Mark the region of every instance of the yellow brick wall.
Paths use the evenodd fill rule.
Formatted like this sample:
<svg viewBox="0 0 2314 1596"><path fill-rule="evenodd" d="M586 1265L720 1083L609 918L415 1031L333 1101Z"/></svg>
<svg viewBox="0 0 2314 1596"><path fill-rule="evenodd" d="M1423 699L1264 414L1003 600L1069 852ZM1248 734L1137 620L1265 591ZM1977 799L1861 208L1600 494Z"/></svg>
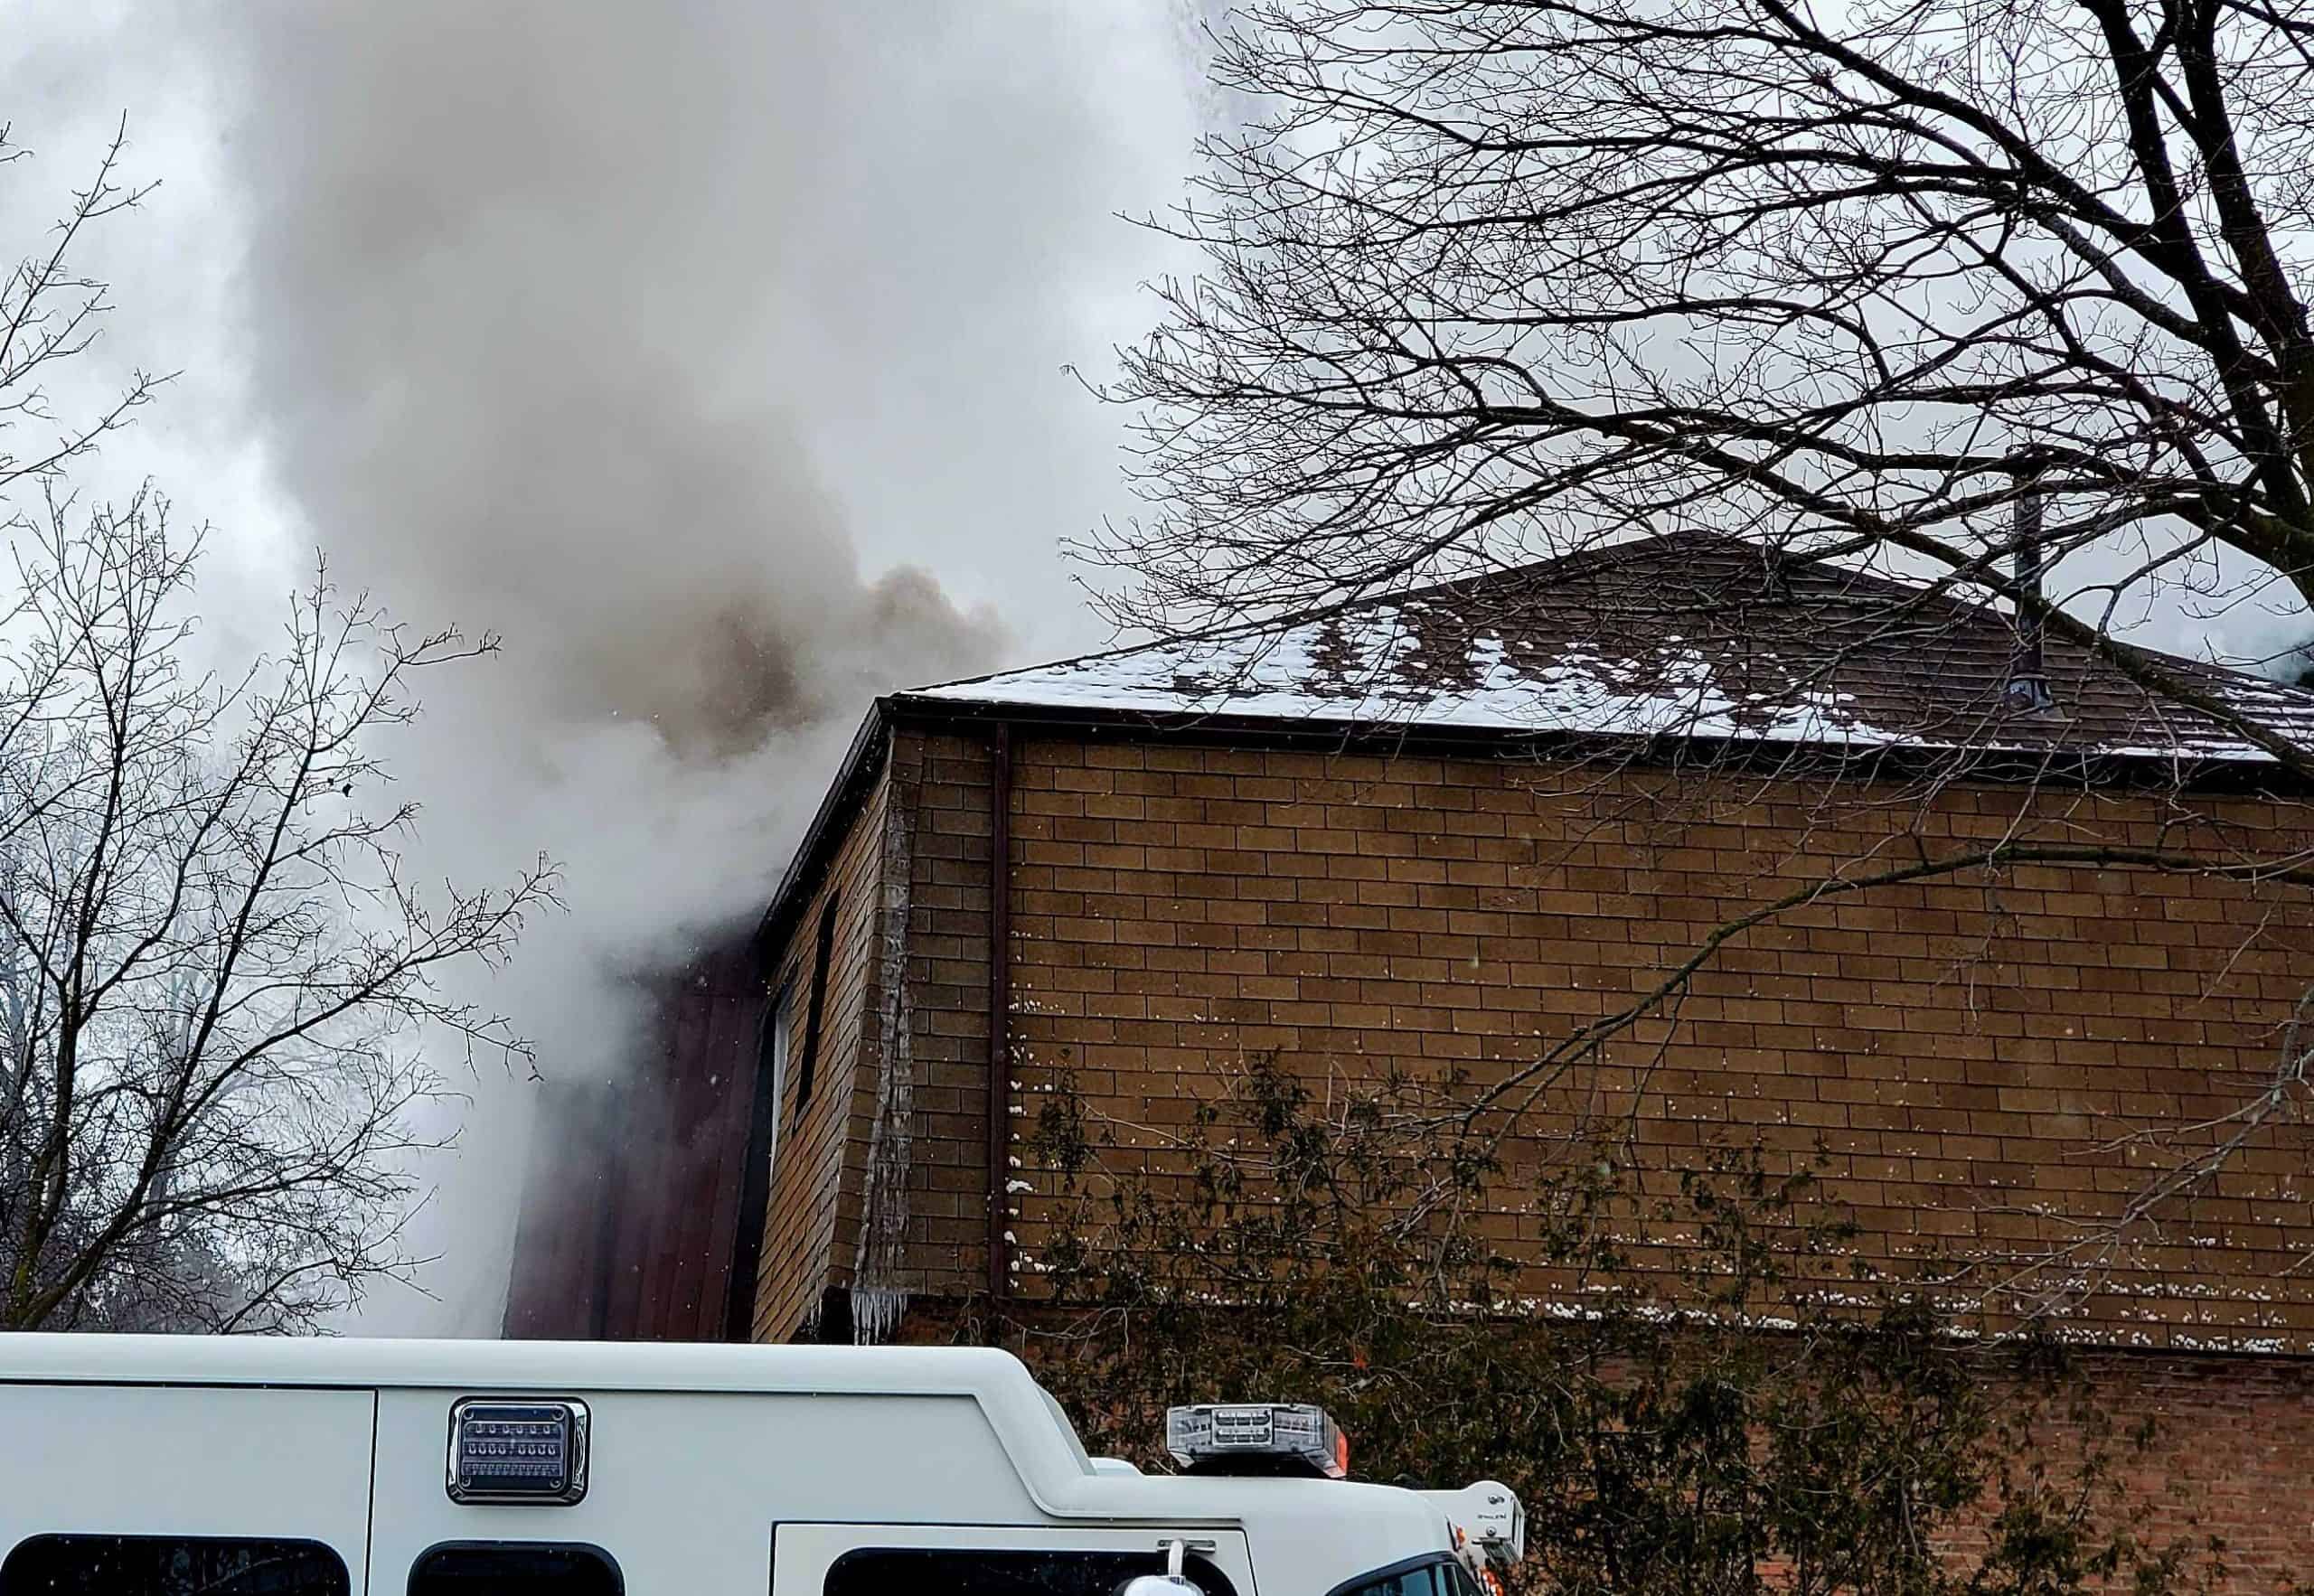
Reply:
<svg viewBox="0 0 2314 1596"><path fill-rule="evenodd" d="M830 1284L843 1284L858 1244L865 1148L880 1062L878 932L882 920L881 867L889 780L878 782L839 843L832 866L767 966L775 992L784 991L790 1044L779 1113L779 1129L757 1281L755 1334L757 1340L785 1341L807 1325ZM836 915L812 1099L799 1105L813 965L823 913L832 898Z"/></svg>
<svg viewBox="0 0 2314 1596"><path fill-rule="evenodd" d="M1726 919L1844 867L2010 834L2225 851L2215 834L2181 830L2153 797L1953 787L1928 802L1858 784L1715 782L1511 760L1335 756L1049 736L1017 743L1012 821L1012 1047L1025 1101L1068 1072L1103 1113L1161 1134L1185 1122L1220 1065L1270 1050L1314 1076L1465 1069L1481 1086L1503 1079L1573 1028L1618 1010ZM2314 931L2302 896L2138 869L2037 867L1884 888L1796 910L1732 942L1695 981L1673 1025L1648 1022L1567 1084L1595 1109L1635 1114L1652 1167L1697 1161L1712 1141L1804 1159L1821 1149L1830 1196L1856 1208L1875 1256L1994 1266L2071 1233L2035 1207L2109 1216L2145 1181L2144 1156L2108 1145L2131 1125L2202 1121L2234 1109L2267 1078L2290 1009L2314 978ZM2290 1269L2314 1244L2305 1131L2270 1133L2151 1244L2120 1257L2084 1326L2126 1345L2300 1344L2314 1328L2314 1288ZM974 1065L986 981L966 934L913 961L919 1036L954 1028L960 1061ZM2267 841L2307 822L2285 807L2242 800L2211 812ZM955 750L950 800L984 837L985 770ZM1036 1192L1011 1204L1029 1255L1055 1213L1048 1172L1025 1170ZM1527 1130L1564 1130L1576 1104L1566 1091L1538 1103ZM1510 1199L1487 1227L1506 1244L1533 1235ZM1513 1177L1545 1148L1510 1144ZM968 1124L955 1144L978 1159Z"/></svg>

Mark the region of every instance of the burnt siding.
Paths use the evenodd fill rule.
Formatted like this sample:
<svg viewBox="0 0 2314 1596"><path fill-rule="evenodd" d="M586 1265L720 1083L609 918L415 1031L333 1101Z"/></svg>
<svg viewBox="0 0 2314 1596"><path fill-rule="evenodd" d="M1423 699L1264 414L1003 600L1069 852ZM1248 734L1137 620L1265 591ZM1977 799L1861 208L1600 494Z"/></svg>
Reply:
<svg viewBox="0 0 2314 1596"><path fill-rule="evenodd" d="M554 1081L540 1088L532 1116L530 1147L502 1334L510 1338L583 1339L597 1336L605 1276L607 1222L616 1215L617 1173L608 1166L607 1124L616 1095L607 1084Z"/></svg>
<svg viewBox="0 0 2314 1596"><path fill-rule="evenodd" d="M721 1339L726 1332L730 1265L765 994L750 940L739 937L692 966L663 1001L666 1040L664 1089L653 1103L639 1103L626 1150L633 1173L628 1189L647 1196L632 1206L621 1250L642 1262L612 1284L611 1314L648 1339Z"/></svg>
<svg viewBox="0 0 2314 1596"><path fill-rule="evenodd" d="M651 988L645 1045L631 1075L599 1083L559 1079L546 1059L504 1328L513 1337L673 1340L720 1340L727 1334L727 1303L765 992L750 936L736 933L709 945L682 971Z"/></svg>
<svg viewBox="0 0 2314 1596"><path fill-rule="evenodd" d="M862 1190L883 1041L873 990L879 985L882 840L890 786L889 774L876 783L846 827L823 880L792 921L786 941L765 961L770 991L785 990L791 1047L778 1113L779 1130L755 1295L754 1336L758 1340L785 1341L812 1331L827 1289L849 1285L859 1246ZM798 1104L808 1006L823 915L832 898L836 907L811 1099Z"/></svg>

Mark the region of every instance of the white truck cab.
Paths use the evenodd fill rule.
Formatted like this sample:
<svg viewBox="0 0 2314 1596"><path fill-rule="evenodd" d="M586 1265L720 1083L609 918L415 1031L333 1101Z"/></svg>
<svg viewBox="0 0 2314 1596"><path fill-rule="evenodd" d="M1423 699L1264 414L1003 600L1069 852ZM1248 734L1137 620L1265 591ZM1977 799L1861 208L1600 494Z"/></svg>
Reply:
<svg viewBox="0 0 2314 1596"><path fill-rule="evenodd" d="M1157 1477L1087 1455L1060 1408L1008 1354L979 1349L329 1340L20 1335L0 1337L0 1596L1112 1596L1130 1584L1222 1596L1475 1596L1523 1547L1518 1503L1499 1485L1430 1493L1346 1481L1341 1438L1318 1410L1241 1406L1176 1411L1168 1442L1193 1472Z"/></svg>

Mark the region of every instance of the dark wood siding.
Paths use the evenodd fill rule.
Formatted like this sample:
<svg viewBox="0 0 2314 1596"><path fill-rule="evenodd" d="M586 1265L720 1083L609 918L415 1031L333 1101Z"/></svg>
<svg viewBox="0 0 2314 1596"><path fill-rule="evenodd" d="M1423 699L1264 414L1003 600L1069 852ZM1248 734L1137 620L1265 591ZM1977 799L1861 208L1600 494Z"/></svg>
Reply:
<svg viewBox="0 0 2314 1596"><path fill-rule="evenodd" d="M739 933L704 949L685 970L654 986L646 1050L631 1077L608 1084L555 1081L549 1060L517 1242L504 1328L508 1337L681 1340L724 1339L767 994L751 937Z"/></svg>

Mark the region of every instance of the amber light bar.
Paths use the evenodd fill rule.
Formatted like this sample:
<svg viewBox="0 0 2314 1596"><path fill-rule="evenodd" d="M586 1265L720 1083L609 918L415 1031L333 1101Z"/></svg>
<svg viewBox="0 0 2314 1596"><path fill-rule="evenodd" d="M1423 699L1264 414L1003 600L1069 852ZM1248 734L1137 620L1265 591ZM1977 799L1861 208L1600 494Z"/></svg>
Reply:
<svg viewBox="0 0 2314 1596"><path fill-rule="evenodd" d="M1166 1421L1168 1451L1189 1473L1305 1474L1338 1479L1348 1476L1348 1440L1325 1411L1312 1404L1202 1404L1169 1409Z"/></svg>

